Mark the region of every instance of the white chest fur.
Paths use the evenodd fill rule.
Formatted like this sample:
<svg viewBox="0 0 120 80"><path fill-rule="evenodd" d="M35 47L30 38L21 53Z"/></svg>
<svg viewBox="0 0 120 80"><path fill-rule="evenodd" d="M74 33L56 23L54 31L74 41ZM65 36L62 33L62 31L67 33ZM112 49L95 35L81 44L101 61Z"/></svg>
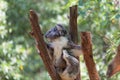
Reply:
<svg viewBox="0 0 120 80"><path fill-rule="evenodd" d="M68 39L65 37L61 37L56 39L52 42L52 46L54 47L54 57L55 59L59 59L62 53L62 48L67 46L68 42Z"/></svg>

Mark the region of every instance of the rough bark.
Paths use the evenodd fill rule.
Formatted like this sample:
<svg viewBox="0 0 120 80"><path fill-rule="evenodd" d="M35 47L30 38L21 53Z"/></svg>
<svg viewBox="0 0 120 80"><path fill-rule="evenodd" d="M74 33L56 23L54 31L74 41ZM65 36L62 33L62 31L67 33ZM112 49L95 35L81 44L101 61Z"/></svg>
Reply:
<svg viewBox="0 0 120 80"><path fill-rule="evenodd" d="M53 80L61 80L58 74L57 74L55 69L53 65L51 60L50 59L49 55L47 51L46 45L43 39L43 36L38 22L38 18L36 13L32 10L30 10L30 21L32 28L31 34L35 40L36 41L36 45L38 50L38 52L41 57L48 72L52 79Z"/></svg>
<svg viewBox="0 0 120 80"><path fill-rule="evenodd" d="M83 53L84 58L85 62L88 72L90 80L100 80L99 74L98 73L96 69L95 63L93 59L92 49L92 45L91 36L89 32L81 32L81 41Z"/></svg>
<svg viewBox="0 0 120 80"><path fill-rule="evenodd" d="M77 26L77 20L78 12L77 7L79 6L76 5L71 7L70 8L70 17L69 21L70 27L70 32L69 30L70 36L72 41L77 44L78 42L78 33L77 29L78 31Z"/></svg>
<svg viewBox="0 0 120 80"><path fill-rule="evenodd" d="M70 29L69 33L72 41L77 44L78 42L78 35L77 22L78 11L77 8L79 6L76 5L71 7L70 8L70 17L69 21ZM76 79L77 80L81 80L80 71L79 69L79 74ZM79 58L78 59L79 61ZM80 66L79 65L79 67L80 67Z"/></svg>

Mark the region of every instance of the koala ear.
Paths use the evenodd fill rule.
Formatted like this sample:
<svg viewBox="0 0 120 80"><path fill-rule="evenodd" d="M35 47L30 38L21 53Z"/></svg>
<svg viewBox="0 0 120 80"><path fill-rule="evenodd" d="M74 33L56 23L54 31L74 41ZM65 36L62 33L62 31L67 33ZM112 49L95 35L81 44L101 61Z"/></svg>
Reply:
<svg viewBox="0 0 120 80"><path fill-rule="evenodd" d="M61 24L57 24L57 26L56 26L58 30L62 31L64 29L62 25Z"/></svg>

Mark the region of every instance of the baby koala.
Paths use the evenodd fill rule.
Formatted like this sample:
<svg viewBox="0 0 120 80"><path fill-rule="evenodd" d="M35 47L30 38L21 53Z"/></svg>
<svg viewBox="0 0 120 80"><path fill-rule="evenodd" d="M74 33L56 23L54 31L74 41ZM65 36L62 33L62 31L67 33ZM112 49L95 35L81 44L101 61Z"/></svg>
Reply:
<svg viewBox="0 0 120 80"><path fill-rule="evenodd" d="M63 54L62 54L64 61L65 59L66 64L66 68L63 70L58 69L57 71L60 76L62 79L63 80L75 80L77 76L79 73L79 61L74 57L70 55L69 54L67 51L68 50L63 50Z"/></svg>

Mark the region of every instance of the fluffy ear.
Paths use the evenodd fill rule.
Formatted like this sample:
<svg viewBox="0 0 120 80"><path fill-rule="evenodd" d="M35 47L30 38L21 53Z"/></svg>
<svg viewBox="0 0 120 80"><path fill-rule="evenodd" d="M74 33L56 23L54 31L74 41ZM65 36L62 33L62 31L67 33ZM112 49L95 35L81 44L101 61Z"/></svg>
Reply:
<svg viewBox="0 0 120 80"><path fill-rule="evenodd" d="M60 24L57 24L56 27L60 35L61 36L65 36L67 33L66 29Z"/></svg>
<svg viewBox="0 0 120 80"><path fill-rule="evenodd" d="M56 28L57 26L57 30L62 31L64 29L62 25L61 24L57 24Z"/></svg>

